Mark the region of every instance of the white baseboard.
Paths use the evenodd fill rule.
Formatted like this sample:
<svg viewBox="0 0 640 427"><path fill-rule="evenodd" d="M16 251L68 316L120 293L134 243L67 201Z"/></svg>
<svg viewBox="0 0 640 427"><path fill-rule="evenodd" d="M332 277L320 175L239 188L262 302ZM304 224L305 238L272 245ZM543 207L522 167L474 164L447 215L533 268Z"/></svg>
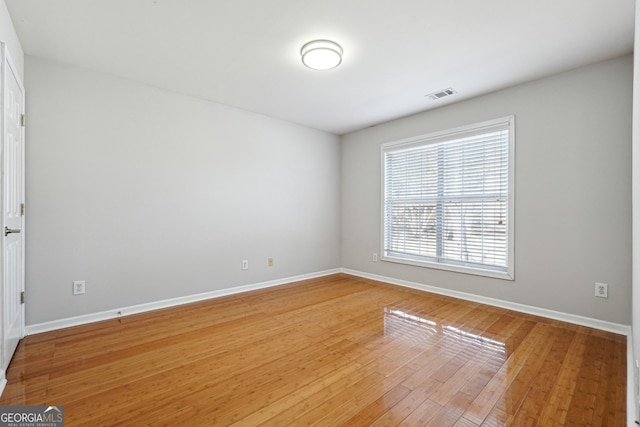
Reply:
<svg viewBox="0 0 640 427"><path fill-rule="evenodd" d="M487 297L384 276L343 268L339 268L263 282L159 301L67 318L30 325L26 325L26 335L31 335L131 315L235 294L277 286L303 280L321 277L342 272L346 274L410 288L494 306L598 329L629 336L631 331L631 326L556 311Z"/></svg>
<svg viewBox="0 0 640 427"><path fill-rule="evenodd" d="M570 323L602 330L628 336L631 335L631 326L561 312L492 298L438 287L415 282L407 281L349 269L343 268L340 271L347 274L405 287L476 302L520 312L553 319Z"/></svg>
<svg viewBox="0 0 640 427"><path fill-rule="evenodd" d="M200 301L272 287L299 281L340 273L341 269L333 269L318 272L300 275L258 283L219 290L147 303L78 316L30 325L26 325L26 335L30 335L107 320L129 315L135 314L182 305Z"/></svg>

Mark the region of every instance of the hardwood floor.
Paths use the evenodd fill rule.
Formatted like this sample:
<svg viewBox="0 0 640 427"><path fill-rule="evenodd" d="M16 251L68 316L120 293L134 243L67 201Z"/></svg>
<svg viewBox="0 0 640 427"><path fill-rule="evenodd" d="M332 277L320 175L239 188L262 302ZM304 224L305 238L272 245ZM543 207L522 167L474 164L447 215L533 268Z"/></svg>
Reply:
<svg viewBox="0 0 640 427"><path fill-rule="evenodd" d="M326 426L469 426L537 425L624 426L626 422L626 337L498 308L402 288L345 275L336 275L268 289L24 338L8 370L8 381L0 405L64 405L66 426L216 425L267 426L315 425Z"/></svg>

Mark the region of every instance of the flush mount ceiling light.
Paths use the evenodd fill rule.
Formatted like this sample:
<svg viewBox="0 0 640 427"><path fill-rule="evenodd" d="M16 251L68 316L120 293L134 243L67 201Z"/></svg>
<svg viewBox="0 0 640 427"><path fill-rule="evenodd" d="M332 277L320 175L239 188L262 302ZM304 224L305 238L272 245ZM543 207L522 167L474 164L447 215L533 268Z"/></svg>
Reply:
<svg viewBox="0 0 640 427"><path fill-rule="evenodd" d="M300 53L301 55L303 64L308 67L315 70L328 70L337 67L342 61L342 57L343 51L340 45L332 41L326 40L315 40L305 44L302 48Z"/></svg>

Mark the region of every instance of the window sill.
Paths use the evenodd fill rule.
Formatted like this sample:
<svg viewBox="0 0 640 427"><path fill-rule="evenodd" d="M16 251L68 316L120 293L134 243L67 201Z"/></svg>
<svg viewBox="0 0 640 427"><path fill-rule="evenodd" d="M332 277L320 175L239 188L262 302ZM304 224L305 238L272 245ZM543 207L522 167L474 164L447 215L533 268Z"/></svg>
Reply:
<svg viewBox="0 0 640 427"><path fill-rule="evenodd" d="M509 271L499 271L451 264L421 261L412 260L385 255L380 258L381 261L390 262L426 268L442 270L465 274L494 278L511 281L515 280L513 270Z"/></svg>

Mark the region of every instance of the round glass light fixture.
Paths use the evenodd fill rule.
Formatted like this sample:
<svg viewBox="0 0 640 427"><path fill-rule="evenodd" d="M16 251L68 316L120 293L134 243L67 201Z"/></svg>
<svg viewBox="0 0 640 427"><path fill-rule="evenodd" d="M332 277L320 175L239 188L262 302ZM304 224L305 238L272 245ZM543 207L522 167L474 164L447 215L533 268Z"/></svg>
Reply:
<svg viewBox="0 0 640 427"><path fill-rule="evenodd" d="M328 70L337 67L342 61L342 57L343 51L340 45L332 41L326 40L315 40L305 44L300 51L303 64L309 68L316 70Z"/></svg>

